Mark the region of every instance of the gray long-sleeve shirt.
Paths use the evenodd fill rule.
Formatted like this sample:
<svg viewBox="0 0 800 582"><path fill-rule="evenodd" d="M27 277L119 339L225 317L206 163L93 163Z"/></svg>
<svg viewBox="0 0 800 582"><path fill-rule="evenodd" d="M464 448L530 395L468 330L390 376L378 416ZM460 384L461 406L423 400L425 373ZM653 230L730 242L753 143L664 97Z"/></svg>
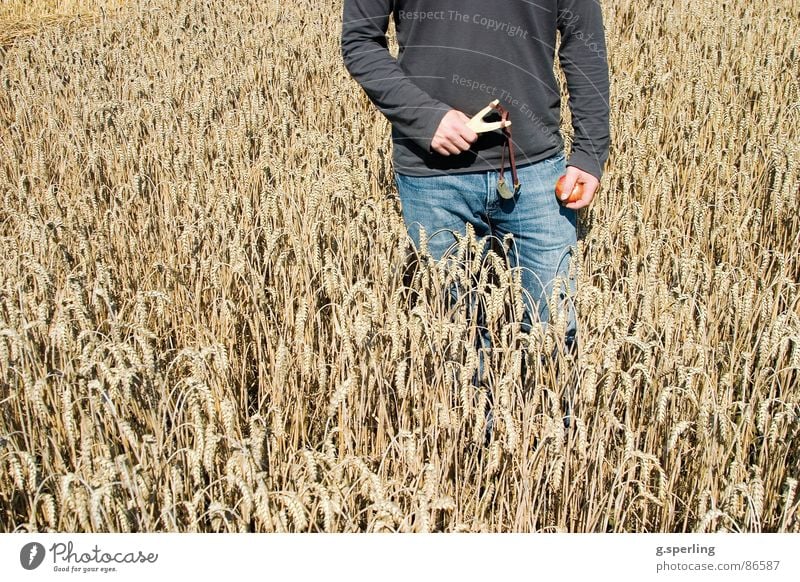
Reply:
<svg viewBox="0 0 800 582"><path fill-rule="evenodd" d="M344 0L341 51L347 70L392 124L393 162L396 172L416 176L495 169L499 166L504 138L501 131L482 133L469 150L458 155L442 156L431 149L431 141L444 115L453 108L472 116L496 98L509 111L517 164L525 164L549 157L565 147L560 134L560 92L553 68L557 29L561 34L559 56L567 81L574 132L573 146L568 163L601 178L609 147L608 69L600 0L355 0ZM395 19L399 51L396 61L389 52L386 37L390 15Z"/></svg>

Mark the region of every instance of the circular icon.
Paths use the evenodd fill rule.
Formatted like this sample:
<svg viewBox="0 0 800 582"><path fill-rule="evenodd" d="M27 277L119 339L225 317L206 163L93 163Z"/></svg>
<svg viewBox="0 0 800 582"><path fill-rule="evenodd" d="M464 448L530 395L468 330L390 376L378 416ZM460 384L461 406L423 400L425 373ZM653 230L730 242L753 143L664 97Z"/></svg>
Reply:
<svg viewBox="0 0 800 582"><path fill-rule="evenodd" d="M37 542L31 542L24 545L20 552L20 562L23 568L27 570L33 570L40 566L44 559L45 555L45 549L43 545Z"/></svg>

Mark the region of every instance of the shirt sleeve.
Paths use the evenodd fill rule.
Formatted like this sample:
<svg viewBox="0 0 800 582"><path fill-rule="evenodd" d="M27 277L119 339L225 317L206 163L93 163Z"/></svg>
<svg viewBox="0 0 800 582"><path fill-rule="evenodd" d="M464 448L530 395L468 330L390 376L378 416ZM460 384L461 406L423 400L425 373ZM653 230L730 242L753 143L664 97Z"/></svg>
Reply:
<svg viewBox="0 0 800 582"><path fill-rule="evenodd" d="M344 64L350 74L362 87L370 99L386 117L397 131L426 151L431 152L431 142L441 120L451 107L432 97L412 82L388 50L386 33L393 4L393 0L344 0L342 21L341 52Z"/></svg>
<svg viewBox="0 0 800 582"><path fill-rule="evenodd" d="M572 149L568 164L579 168L601 179L610 144L609 117L609 80L604 28L600 0L558 0L557 26L561 34L559 57L566 78L574 133Z"/></svg>

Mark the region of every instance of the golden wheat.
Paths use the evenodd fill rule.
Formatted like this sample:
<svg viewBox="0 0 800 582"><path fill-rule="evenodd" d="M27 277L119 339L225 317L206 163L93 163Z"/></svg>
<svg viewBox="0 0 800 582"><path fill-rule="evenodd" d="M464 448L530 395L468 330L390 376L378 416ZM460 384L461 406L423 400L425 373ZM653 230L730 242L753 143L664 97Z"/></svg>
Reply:
<svg viewBox="0 0 800 582"><path fill-rule="evenodd" d="M599 198L581 217L575 268L581 345L577 360L557 350L566 321L557 317L546 331L519 332L523 293L518 275L470 229L454 244L446 267L427 260L425 242L414 252L406 235L391 174L389 126L344 69L339 56L340 1L323 10L313 2L162 0L3 3L0 65L0 531L799 531L800 403L800 65L790 39L800 31L800 4L782 0L766 11L741 0L723 6L707 0L620 1L604 5L612 81L612 150ZM495 408L494 436L484 449L486 391L469 384L478 364L476 325L463 301L450 308L445 298L453 284L486 307L494 348L488 355ZM517 374L524 347L531 378L523 387ZM571 399L572 428L562 425L564 400ZM563 101L563 131L569 144L569 111ZM410 251L419 257L414 270L405 261Z"/></svg>

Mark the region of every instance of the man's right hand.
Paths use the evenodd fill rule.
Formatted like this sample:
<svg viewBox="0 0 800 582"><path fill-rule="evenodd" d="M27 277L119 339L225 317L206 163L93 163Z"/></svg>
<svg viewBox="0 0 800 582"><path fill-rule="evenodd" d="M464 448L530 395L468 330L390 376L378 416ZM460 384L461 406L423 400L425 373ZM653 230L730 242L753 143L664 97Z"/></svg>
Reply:
<svg viewBox="0 0 800 582"><path fill-rule="evenodd" d="M471 129L466 124L470 118L462 112L454 109L452 109L446 113L433 137L431 144L431 149L442 156L456 155L469 149L471 145L478 139L478 134Z"/></svg>

